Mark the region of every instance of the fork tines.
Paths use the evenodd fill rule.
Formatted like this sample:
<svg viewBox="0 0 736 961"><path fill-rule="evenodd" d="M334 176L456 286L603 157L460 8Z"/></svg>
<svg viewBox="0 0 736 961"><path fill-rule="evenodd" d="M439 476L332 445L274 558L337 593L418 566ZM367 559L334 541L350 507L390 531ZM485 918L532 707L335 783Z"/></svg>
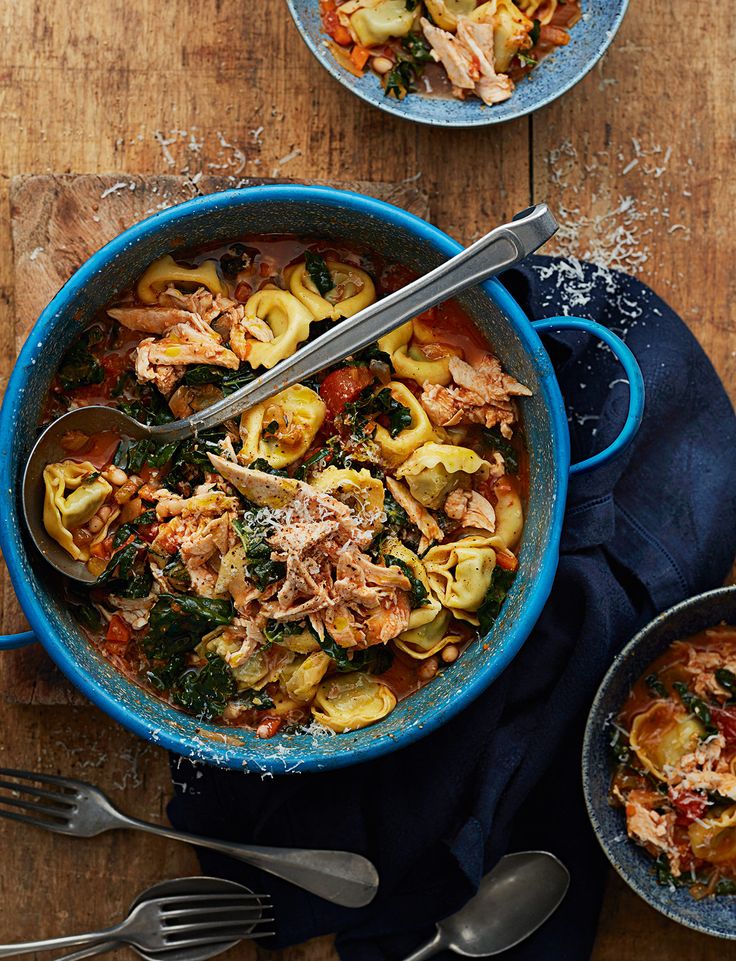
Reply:
<svg viewBox="0 0 736 961"><path fill-rule="evenodd" d="M267 895L249 894L245 893L186 895L161 898L160 913L164 931L164 940L168 945L180 947L237 940L270 937L275 933L271 898Z"/></svg>
<svg viewBox="0 0 736 961"><path fill-rule="evenodd" d="M64 779L51 776L11 769L0 768L0 806L0 816L50 830L63 833L76 807L76 789Z"/></svg>

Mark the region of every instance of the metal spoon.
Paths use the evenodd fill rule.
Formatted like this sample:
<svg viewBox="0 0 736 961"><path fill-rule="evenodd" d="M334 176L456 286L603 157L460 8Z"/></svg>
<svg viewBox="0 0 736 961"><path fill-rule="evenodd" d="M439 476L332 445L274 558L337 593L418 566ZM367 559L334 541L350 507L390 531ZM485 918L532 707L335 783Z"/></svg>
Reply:
<svg viewBox="0 0 736 961"><path fill-rule="evenodd" d="M103 430L112 431L132 440L150 439L161 445L182 440L219 425L292 385L302 381L370 344L415 316L510 267L527 257L553 236L559 226L545 204L539 204L516 215L512 222L497 227L457 255L418 279L373 304L302 347L292 355L239 390L186 419L155 426L143 425L116 408L91 406L77 408L63 415L46 428L33 447L23 475L23 511L34 543L48 562L62 573L78 581L90 583L96 580L83 563L75 560L48 535L43 524L43 471L46 465L68 457L61 443L64 435L73 429L93 436Z"/></svg>
<svg viewBox="0 0 736 961"><path fill-rule="evenodd" d="M562 901L569 887L570 875L564 865L550 853L539 851L513 853L506 856L482 880L477 893L460 911L438 923L435 937L404 959L404 961L423 961L446 949L467 957L485 957L499 954L513 947L531 935L552 915Z"/></svg>
<svg viewBox="0 0 736 961"><path fill-rule="evenodd" d="M137 897L131 906L130 911L144 901L156 898L192 894L216 894L249 893L250 889L235 882L223 879L204 877L187 877L160 882L144 891ZM231 941L204 945L199 947L170 949L165 952L148 952L132 945L133 950L146 961L204 961L228 950L236 945L238 941ZM90 946L60 957L55 961L81 961L85 958L105 953L120 948L120 943L109 941Z"/></svg>

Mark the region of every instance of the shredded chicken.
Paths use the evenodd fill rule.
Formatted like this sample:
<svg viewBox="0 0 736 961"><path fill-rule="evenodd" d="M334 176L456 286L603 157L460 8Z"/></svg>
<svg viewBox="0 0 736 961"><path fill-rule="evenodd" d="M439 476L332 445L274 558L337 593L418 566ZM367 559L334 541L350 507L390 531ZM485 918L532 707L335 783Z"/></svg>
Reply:
<svg viewBox="0 0 736 961"><path fill-rule="evenodd" d="M386 475L386 484L390 492L398 504L403 508L410 520L419 530L422 535L419 548L421 554L432 542L440 543L444 538L444 533L428 509L418 502L404 483Z"/></svg>
<svg viewBox="0 0 736 961"><path fill-rule="evenodd" d="M486 498L476 491L470 490L456 489L447 496L444 506L444 511L447 516L457 521L461 527L482 529L494 534L496 526L496 520L494 508Z"/></svg>
<svg viewBox="0 0 736 961"><path fill-rule="evenodd" d="M626 808L627 829L629 836L637 840L655 853L662 852L668 857L671 872L676 878L681 873L680 854L674 842L675 812L660 814L653 808L662 804L662 798L655 793L646 791L633 790L627 795Z"/></svg>
<svg viewBox="0 0 736 961"><path fill-rule="evenodd" d="M457 17L457 31L455 35L432 24L424 17L420 21L424 34L432 49L433 58L442 64L446 71L455 95L462 98L468 93L474 93L488 105L501 102L511 97L514 87L513 83L507 75L496 72L494 65L494 26L490 23L480 23L465 17Z"/></svg>
<svg viewBox="0 0 736 961"><path fill-rule="evenodd" d="M454 385L448 387L428 383L424 385L420 400L432 423L438 426L448 427L463 423L481 424L489 428L499 425L502 434L506 437L512 436L512 425L517 421L517 413L512 396L531 396L531 391L503 371L497 358L487 354L480 363L474 367L457 357L450 357L449 366Z"/></svg>

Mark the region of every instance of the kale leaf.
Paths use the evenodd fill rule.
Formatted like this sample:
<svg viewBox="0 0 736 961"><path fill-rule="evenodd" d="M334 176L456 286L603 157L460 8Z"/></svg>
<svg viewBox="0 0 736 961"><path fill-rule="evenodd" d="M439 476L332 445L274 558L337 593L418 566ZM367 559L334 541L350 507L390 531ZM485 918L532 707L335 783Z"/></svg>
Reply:
<svg viewBox="0 0 736 961"><path fill-rule="evenodd" d="M82 627L91 632L100 630L102 623L101 615L97 609L93 604L87 602L78 604L71 604L71 611L75 619Z"/></svg>
<svg viewBox="0 0 736 961"><path fill-rule="evenodd" d="M658 675L654 674L646 675L645 682L650 691L658 698L667 699L669 695L665 686Z"/></svg>
<svg viewBox="0 0 736 961"><path fill-rule="evenodd" d="M485 446L494 452L498 452L502 455L507 473L512 474L518 473L519 468L518 457L517 453L510 441L502 436L498 427L491 428L481 428L481 434L482 440Z"/></svg>
<svg viewBox="0 0 736 961"><path fill-rule="evenodd" d="M97 579L96 586L105 586L110 593L129 599L145 598L150 594L153 584L153 576L147 561L147 546L136 534L136 521L124 525L118 530L113 541L114 552L104 569ZM132 534L134 540L125 543ZM154 511L143 513L142 519L146 513L155 515Z"/></svg>
<svg viewBox="0 0 736 961"><path fill-rule="evenodd" d="M188 386L216 385L220 387L226 397L254 379L256 375L254 371L246 365L242 365L238 370L231 370L211 365L195 365L188 367L182 381Z"/></svg>
<svg viewBox="0 0 736 961"><path fill-rule="evenodd" d="M242 520L233 522L234 527L240 538L245 550L248 575L260 591L264 590L268 585L277 581L284 577L286 570L283 562L276 562L271 559L271 549L266 540L273 528L273 524L264 518L264 512L256 509L245 511Z"/></svg>
<svg viewBox="0 0 736 961"><path fill-rule="evenodd" d="M93 326L81 335L69 349L63 359L58 374L62 386L67 390L102 383L105 378L105 372L101 363L91 352L90 348L101 341L103 336L101 328L97 326Z"/></svg>
<svg viewBox="0 0 736 961"><path fill-rule="evenodd" d="M685 683L679 681L675 681L672 686L679 696L684 706L688 712L700 720L705 729L704 739L718 733L718 727L713 722L710 710L704 701L689 691Z"/></svg>
<svg viewBox="0 0 736 961"><path fill-rule="evenodd" d="M321 296L325 296L335 286L328 266L325 260L320 254L309 251L305 251L305 262L307 273L317 289Z"/></svg>
<svg viewBox="0 0 736 961"><path fill-rule="evenodd" d="M308 630L316 636L309 625L305 621L293 622L282 622L272 619L268 619L263 630L263 634L269 646L272 644L281 644L287 637L303 633Z"/></svg>
<svg viewBox="0 0 736 961"><path fill-rule="evenodd" d="M334 366L335 370L345 367L368 366L373 362L377 362L386 365L392 374L394 370L390 354L379 349L377 344L373 343L352 355L350 359Z"/></svg>
<svg viewBox="0 0 736 961"><path fill-rule="evenodd" d="M265 458L258 458L248 465L247 465L249 469L264 472L276 476L285 477L289 476L288 471L271 466Z"/></svg>
<svg viewBox="0 0 736 961"><path fill-rule="evenodd" d="M247 709L264 710L274 707L274 701L265 691L261 690L248 689L239 693L235 703L239 706Z"/></svg>
<svg viewBox="0 0 736 961"><path fill-rule="evenodd" d="M408 563L392 555L385 555L385 562L387 566L394 566L398 567L410 582L410 589L409 593L410 607L413 609L424 606L429 602L427 589L422 582L414 573Z"/></svg>
<svg viewBox="0 0 736 961"><path fill-rule="evenodd" d="M150 613L149 629L142 642L143 650L147 657L165 659L191 650L201 641L202 637L216 627L230 624L234 616L233 604L228 600L172 594L160 594Z"/></svg>
<svg viewBox="0 0 736 961"><path fill-rule="evenodd" d="M393 652L386 645L376 645L360 651L349 651L338 644L326 631L323 639L317 639L321 649L331 657L339 673L346 673L358 671L367 671L374 674L384 673L390 666L393 659Z"/></svg>
<svg viewBox="0 0 736 961"><path fill-rule="evenodd" d="M403 48L413 59L416 63L426 63L432 60L430 47L423 35L416 33L410 33L403 38L402 43Z"/></svg>
<svg viewBox="0 0 736 961"><path fill-rule="evenodd" d="M718 668L715 673L715 678L719 685L729 692L729 700L736 700L736 674L726 668Z"/></svg>
<svg viewBox="0 0 736 961"><path fill-rule="evenodd" d="M237 692L237 684L230 668L224 659L213 652L206 655L207 662L201 669L190 669L183 673L176 682L171 691L172 701L198 717L205 719L209 719L222 715L229 701Z"/></svg>
<svg viewBox="0 0 736 961"><path fill-rule="evenodd" d="M182 560L178 552L176 552L167 563L163 569L163 574L174 588L179 591L187 591L191 586L191 575Z"/></svg>
<svg viewBox="0 0 736 961"><path fill-rule="evenodd" d="M413 62L406 60L401 60L385 75L384 82L384 96L392 96L398 100L403 100L406 95L415 90L415 84L418 74L417 69Z"/></svg>
<svg viewBox="0 0 736 961"><path fill-rule="evenodd" d="M529 33L529 39L531 43L531 47L535 46L539 40L541 31L541 21L536 18L533 21L533 25L531 30Z"/></svg>
<svg viewBox="0 0 736 961"><path fill-rule="evenodd" d="M499 614L504 601L512 585L515 573L496 566L493 571L491 581L482 604L477 613L479 620L479 630L481 635L488 633Z"/></svg>
<svg viewBox="0 0 736 961"><path fill-rule="evenodd" d="M360 392L355 400L345 404L341 416L344 425L355 439L363 439L366 435L366 429L370 421L382 415L386 415L388 422L388 430L391 437L395 437L402 431L411 426L412 420L411 410L396 400L388 387L374 393L374 386L370 384Z"/></svg>

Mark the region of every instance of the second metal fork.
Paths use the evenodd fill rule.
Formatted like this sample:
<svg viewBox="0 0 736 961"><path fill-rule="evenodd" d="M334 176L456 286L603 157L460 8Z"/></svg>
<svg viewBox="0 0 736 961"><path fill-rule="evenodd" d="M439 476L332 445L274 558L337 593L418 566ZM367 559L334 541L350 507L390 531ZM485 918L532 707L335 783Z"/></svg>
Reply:
<svg viewBox="0 0 736 961"><path fill-rule="evenodd" d="M0 816L58 833L81 837L92 837L113 829L135 829L217 851L250 864L334 903L349 907L362 907L374 899L378 885L378 875L373 864L364 857L350 852L254 846L216 840L182 832L129 817L117 809L101 790L82 781L26 771L0 768Z"/></svg>

